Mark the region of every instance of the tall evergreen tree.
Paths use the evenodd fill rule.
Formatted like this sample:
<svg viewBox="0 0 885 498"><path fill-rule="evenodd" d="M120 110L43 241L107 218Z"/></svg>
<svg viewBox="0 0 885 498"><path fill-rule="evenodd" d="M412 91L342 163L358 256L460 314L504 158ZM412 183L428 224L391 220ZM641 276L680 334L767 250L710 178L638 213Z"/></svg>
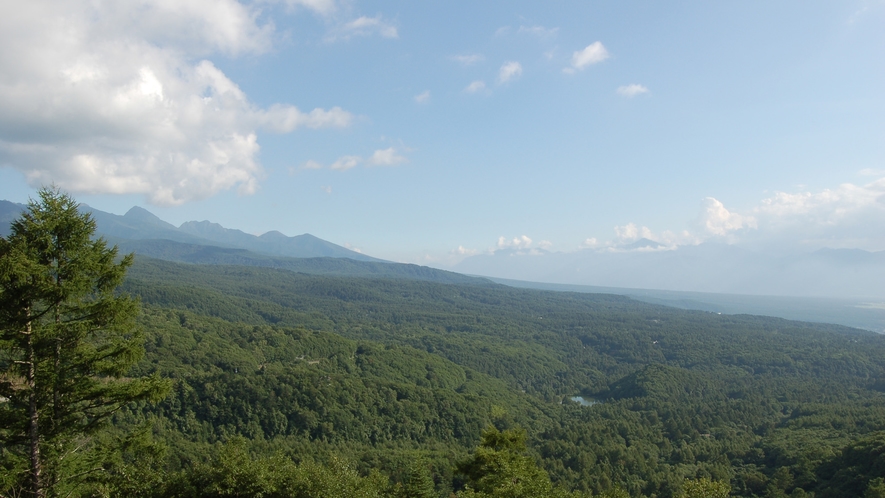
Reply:
<svg viewBox="0 0 885 498"><path fill-rule="evenodd" d="M137 301L115 292L134 256L118 258L117 247L109 248L105 240L94 238L96 226L90 215L80 213L74 199L55 188L42 188L37 201L30 201L28 210L12 223L9 238L0 238L0 429L0 450L9 468L17 461L27 468L18 483L26 493L37 498L57 496L63 487L69 495L78 482L101 470L100 462L87 461L95 448L93 435L113 413L126 404L140 399L159 400L169 387L157 377L132 379L123 377L143 355L143 339L134 322L139 307Z"/></svg>
<svg viewBox="0 0 885 498"><path fill-rule="evenodd" d="M407 479L403 484L402 496L406 498L434 498L440 495L436 492L433 479L427 462L421 458L416 458L409 467Z"/></svg>

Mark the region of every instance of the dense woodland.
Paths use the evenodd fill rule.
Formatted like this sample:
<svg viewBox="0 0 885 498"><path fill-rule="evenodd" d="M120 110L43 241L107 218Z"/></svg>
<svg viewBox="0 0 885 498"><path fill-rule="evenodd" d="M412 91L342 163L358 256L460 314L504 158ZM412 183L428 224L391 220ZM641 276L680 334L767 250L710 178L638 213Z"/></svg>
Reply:
<svg viewBox="0 0 885 498"><path fill-rule="evenodd" d="M885 476L885 461L877 461L885 443L885 342L883 337L846 328L750 316L732 316L659 307L611 295L574 294L515 289L481 282L454 285L410 280L333 277L249 267L181 265L141 257L131 271L124 290L142 299L147 352L137 374L157 373L176 380L172 395L158 406L146 405L120 415L120 424L152 423L153 440L166 446L157 475L180 476L220 464L225 451L282 458L295 464L328 469L344 464L358 475L407 484L412 461L424 461L440 497L472 483L458 466L471 458L488 427L527 432L527 453L560 489L600 493L621 488L632 496L678 496L687 478L728 483L737 496L872 496ZM570 401L577 394L600 402L589 407Z"/></svg>
<svg viewBox="0 0 885 498"><path fill-rule="evenodd" d="M329 276L258 267L184 264L137 257L121 290L141 299L140 323L147 350L131 376L159 375L174 382L170 395L158 404L138 403L118 412L106 438L125 438L124 449L103 463L104 472L88 484L94 494L133 496L512 496L727 496L848 496L885 496L885 336L842 327L752 316L687 311L637 302L621 296L514 289L480 280L446 283L399 278ZM596 402L588 407L571 400L577 395Z"/></svg>

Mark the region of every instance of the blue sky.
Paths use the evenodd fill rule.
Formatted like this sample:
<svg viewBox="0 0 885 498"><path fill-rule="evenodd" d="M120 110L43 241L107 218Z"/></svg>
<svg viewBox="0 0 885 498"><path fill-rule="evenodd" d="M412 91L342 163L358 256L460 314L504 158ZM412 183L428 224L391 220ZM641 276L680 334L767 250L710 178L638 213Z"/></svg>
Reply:
<svg viewBox="0 0 885 498"><path fill-rule="evenodd" d="M22 202L42 183L54 182L94 207L119 214L138 204L173 223L206 219L256 234L275 229L290 235L306 233L386 259L447 267L465 256L514 247L565 252L614 246L645 236L672 248L712 240L764 248L856 247L885 251L885 2L878 0L750 2L382 2L329 0L191 1L145 0L118 5L86 1L5 3L0 12L0 150L0 198Z"/></svg>

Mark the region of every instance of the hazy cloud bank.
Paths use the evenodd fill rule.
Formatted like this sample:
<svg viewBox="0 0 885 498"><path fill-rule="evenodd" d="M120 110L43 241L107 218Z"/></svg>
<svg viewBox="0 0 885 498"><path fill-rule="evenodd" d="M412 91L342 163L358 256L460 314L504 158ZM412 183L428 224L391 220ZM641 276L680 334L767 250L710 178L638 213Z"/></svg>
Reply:
<svg viewBox="0 0 885 498"><path fill-rule="evenodd" d="M592 252L605 253L673 251L683 247L697 246L706 242L740 246L757 250L772 250L783 254L799 251L812 251L824 248L837 249L851 248L872 251L885 251L885 234L878 227L885 225L885 177L863 185L845 184L818 192L777 192L761 200L745 214L729 210L719 199L708 197L702 200L697 217L688 223L689 227L681 230L655 231L646 226L631 222L613 227L614 236L608 240L590 237L580 242L575 252ZM552 244L534 245L530 236L524 235L511 239L500 237L495 246L485 251L466 249L461 245L451 256L496 255L543 255Z"/></svg>

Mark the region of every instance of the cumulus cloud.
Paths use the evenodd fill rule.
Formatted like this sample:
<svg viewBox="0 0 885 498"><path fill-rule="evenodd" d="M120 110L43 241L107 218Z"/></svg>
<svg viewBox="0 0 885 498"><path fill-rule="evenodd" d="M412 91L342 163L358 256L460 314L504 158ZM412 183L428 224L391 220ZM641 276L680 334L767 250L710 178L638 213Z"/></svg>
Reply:
<svg viewBox="0 0 885 498"><path fill-rule="evenodd" d="M397 153L396 149L392 147L381 150L376 150L367 162L371 165L382 166L389 166L403 163L407 161L407 158Z"/></svg>
<svg viewBox="0 0 885 498"><path fill-rule="evenodd" d="M784 219L797 218L822 224L834 225L842 219L855 213L872 207L882 209L881 199L885 191L885 177L864 186L859 186L848 183L841 185L835 189L826 189L818 193L806 192L794 193L776 192L774 196L763 200L760 206L756 209L758 213Z"/></svg>
<svg viewBox="0 0 885 498"><path fill-rule="evenodd" d="M450 252L450 254L463 257L475 255L479 253L479 251L472 249L468 249L461 245L457 246L459 247Z"/></svg>
<svg viewBox="0 0 885 498"><path fill-rule="evenodd" d="M725 238L728 242L771 248L786 248L800 246L807 249L828 248L856 248L874 251L885 250L885 232L879 229L885 222L885 177L863 185L846 183L834 188L817 191L776 192L742 214L729 209L722 202L712 197L703 198L694 231L656 233L647 227L629 223L615 228L616 239L607 246L614 248L645 238L669 247L700 243L711 238Z"/></svg>
<svg viewBox="0 0 885 498"><path fill-rule="evenodd" d="M596 41L583 49L573 53L571 61L571 66L563 70L568 73L573 73L578 70L583 70L591 65L599 63L609 58L610 54L600 41Z"/></svg>
<svg viewBox="0 0 885 498"><path fill-rule="evenodd" d="M464 90L467 93L476 93L485 90L486 86L485 82L481 80L471 82Z"/></svg>
<svg viewBox="0 0 885 498"><path fill-rule="evenodd" d="M485 59L481 54L467 54L465 55L459 55L451 56L450 58L455 61L465 66L469 66L475 64Z"/></svg>
<svg viewBox="0 0 885 498"><path fill-rule="evenodd" d="M750 215L742 215L728 210L723 203L711 196L703 199L699 215L694 224L696 229L677 231L666 230L662 232L656 232L646 226L641 226L631 222L624 225L614 227L615 235L615 240L607 244L608 250L621 250L643 239L651 241L658 245L640 246L635 250L665 250L674 249L679 246L699 244L712 237L720 237L733 235L739 232L757 228L757 219ZM592 245L584 243L585 248ZM731 237L731 241L737 240Z"/></svg>
<svg viewBox="0 0 885 498"><path fill-rule="evenodd" d="M629 250L647 251L652 250L671 250L683 245L691 245L700 243L703 239L686 230L675 232L668 230L658 233L654 232L646 226L638 226L632 222L622 226L615 226L616 239L608 244L606 249L614 251ZM631 247L644 239L652 242L653 244L642 245Z"/></svg>
<svg viewBox="0 0 885 498"><path fill-rule="evenodd" d="M650 229L644 226L639 227L632 222L622 226L615 226L614 229L618 240L622 242L632 242L642 238L653 240L654 236Z"/></svg>
<svg viewBox="0 0 885 498"><path fill-rule="evenodd" d="M515 61L510 61L503 64L499 70L498 77L498 82L504 84L512 79L521 75L523 71L523 69L520 63Z"/></svg>
<svg viewBox="0 0 885 498"><path fill-rule="evenodd" d="M525 235L508 240L502 235L498 240L496 245L497 249L523 249L531 247L532 243L532 239Z"/></svg>
<svg viewBox="0 0 885 498"><path fill-rule="evenodd" d="M383 19L380 15L373 17L363 16L345 23L330 31L326 38L327 41L348 40L355 37L378 35L387 38L398 38L398 32L396 27Z"/></svg>
<svg viewBox="0 0 885 498"><path fill-rule="evenodd" d="M839 247L855 247L872 250L885 250L885 234L878 228L885 224L885 178L880 178L863 186L847 183L817 192L777 192L762 201L753 211L753 215L758 221L760 235L770 239L779 239L814 246Z"/></svg>
<svg viewBox="0 0 885 498"><path fill-rule="evenodd" d="M552 247L552 243L548 241L541 241L536 246L531 238L525 235L509 239L503 236L499 237L495 246L489 249L489 253L494 254L500 252L507 254L521 256L529 255L532 256L540 256L546 254L548 249Z"/></svg>
<svg viewBox="0 0 885 498"><path fill-rule="evenodd" d="M644 86L640 84L628 84L630 85L621 86L616 89L618 94L628 98L632 97L649 92L649 89Z"/></svg>
<svg viewBox="0 0 885 498"><path fill-rule="evenodd" d="M3 4L0 8L0 45L17 48L0 59L0 163L21 171L32 186L54 183L70 191L86 193L141 193L157 205L173 205L214 195L220 191L235 188L244 195L255 192L264 174L258 160L258 130L284 133L299 129L349 126L353 115L337 107L306 112L285 103L262 109L251 102L242 90L204 56L219 53L230 55L259 54L272 48L273 25L259 23L257 10L233 0L175 2L148 0L139 2L35 1Z"/></svg>
<svg viewBox="0 0 885 498"><path fill-rule="evenodd" d="M580 245L581 248L585 249L590 248L594 248L598 246L599 242L596 238L590 237L591 238L586 238Z"/></svg>
<svg viewBox="0 0 885 498"><path fill-rule="evenodd" d="M751 216L743 216L737 213L733 213L726 209L722 202L712 197L708 197L703 200L701 213L699 222L703 230L709 234L719 236L724 236L732 232L743 229L749 228L753 229L757 228L757 222L755 218Z"/></svg>

